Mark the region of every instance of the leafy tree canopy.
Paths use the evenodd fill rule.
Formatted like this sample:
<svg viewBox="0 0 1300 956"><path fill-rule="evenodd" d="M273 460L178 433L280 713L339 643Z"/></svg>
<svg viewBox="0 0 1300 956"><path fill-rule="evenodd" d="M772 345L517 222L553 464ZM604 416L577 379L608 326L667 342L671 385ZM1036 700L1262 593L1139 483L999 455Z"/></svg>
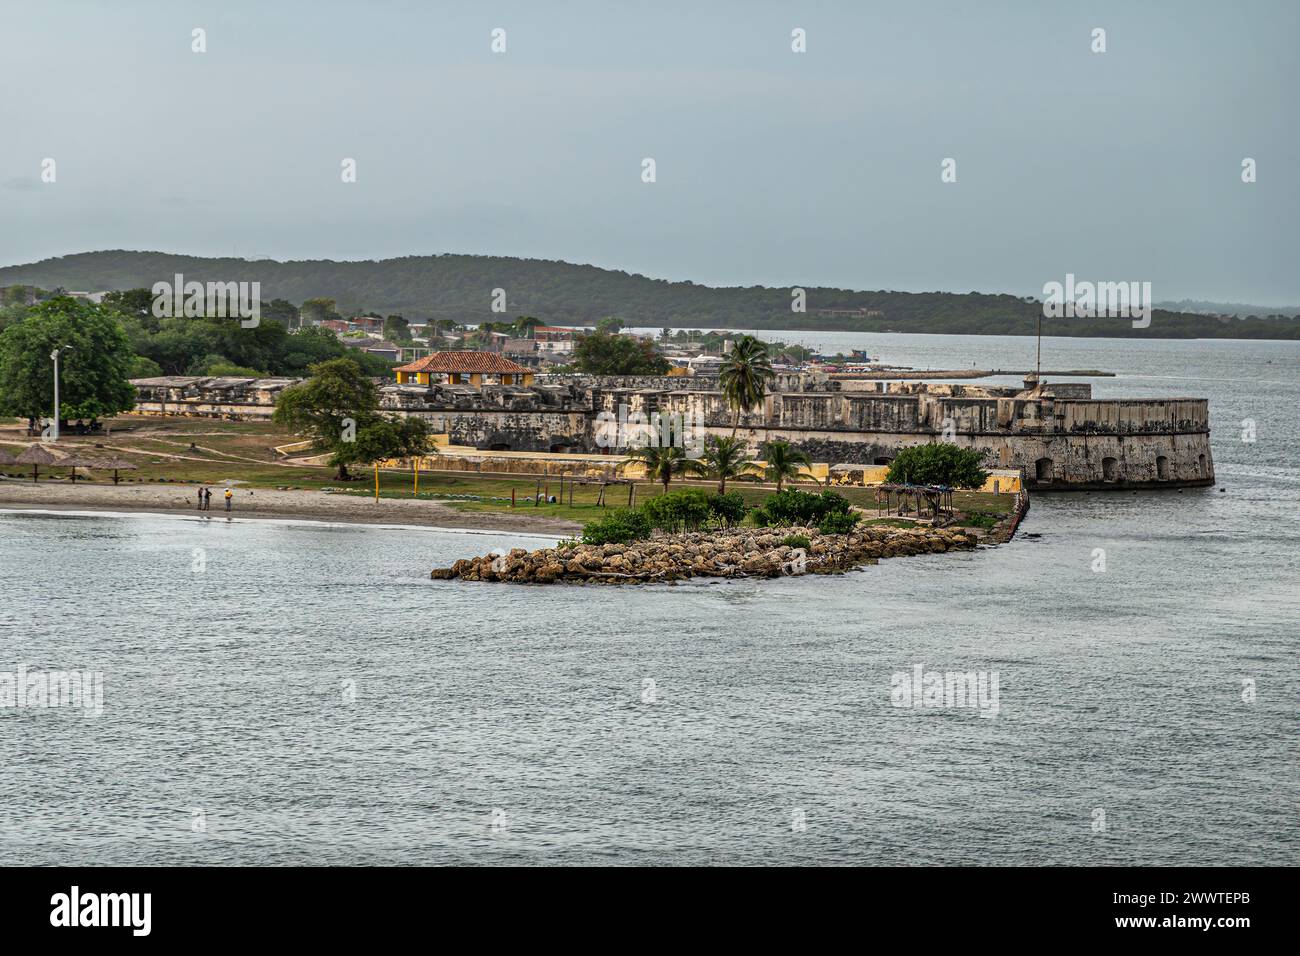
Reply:
<svg viewBox="0 0 1300 956"><path fill-rule="evenodd" d="M413 418L391 418L379 414L377 389L358 364L349 357L329 360L312 366L309 380L286 389L279 395L273 420L295 432L311 438L318 449L329 452L339 480L348 479L347 465L374 462L385 458L427 454L428 426L424 420Z"/></svg>
<svg viewBox="0 0 1300 956"><path fill-rule="evenodd" d="M95 420L134 408L135 392L128 379L135 358L127 337L113 313L99 306L67 297L55 297L32 307L22 320L8 326L0 335L0 414L28 418L30 422L53 413L54 371L50 353L57 347L69 347L60 356L60 412L63 419Z"/></svg>
<svg viewBox="0 0 1300 956"><path fill-rule="evenodd" d="M580 338L574 349L575 368L581 372L600 375L661 375L666 373L669 367L668 361L656 353L652 343L634 336L596 332Z"/></svg>
<svg viewBox="0 0 1300 956"><path fill-rule="evenodd" d="M988 472L982 468L982 453L971 449L964 449L949 443L932 443L906 448L899 452L890 467L887 478L888 482L927 485L944 485L956 488L977 488L982 486L988 477Z"/></svg>

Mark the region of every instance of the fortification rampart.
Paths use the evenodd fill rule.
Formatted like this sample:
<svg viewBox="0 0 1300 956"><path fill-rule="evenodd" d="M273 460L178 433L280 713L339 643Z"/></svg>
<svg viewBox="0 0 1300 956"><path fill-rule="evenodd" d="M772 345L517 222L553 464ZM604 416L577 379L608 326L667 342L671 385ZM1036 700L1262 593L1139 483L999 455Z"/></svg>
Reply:
<svg viewBox="0 0 1300 956"><path fill-rule="evenodd" d="M906 384L899 388L842 389L834 382L785 379L787 389L770 393L759 406L736 416L714 382L668 377L632 379L545 376L536 386L384 386L380 391L383 410L427 419L435 432L447 433L453 443L484 450L589 453L618 451L602 445L600 420L673 415L716 435L730 435L734 427L756 455L763 441L786 439L822 463L888 464L903 447L942 440L981 451L988 467L1021 469L1030 488L1057 489L1160 487L1212 484L1214 477L1206 399L1094 399L1087 384L1065 383L1021 389L971 385ZM270 417L276 396L295 380L170 377L137 381L137 413L254 419Z"/></svg>

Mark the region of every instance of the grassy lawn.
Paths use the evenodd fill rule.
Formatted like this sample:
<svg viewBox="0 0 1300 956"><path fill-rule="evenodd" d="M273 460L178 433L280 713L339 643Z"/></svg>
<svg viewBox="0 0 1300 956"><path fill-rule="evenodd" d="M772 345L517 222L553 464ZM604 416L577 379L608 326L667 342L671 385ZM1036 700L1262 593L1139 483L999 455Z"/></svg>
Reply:
<svg viewBox="0 0 1300 956"><path fill-rule="evenodd" d="M163 479L190 483L238 480L252 487L314 489L330 487L349 494L374 495L373 469L354 469L355 482L339 482L329 466L282 465L274 447L295 442L295 437L271 423L124 416L112 421L110 436L63 435L58 445L62 451L94 457L116 455L134 462L139 470L121 472L124 483ZM533 505L538 482L534 477L485 476L470 472L423 472L419 477L420 499L440 501L466 512L510 510L512 490L518 507L543 516L583 522L603 512L596 504L600 486L576 484L571 508L567 480L563 502ZM953 496L957 509L1001 515L1011 511L1013 496L960 491ZM413 498L413 474L409 471L380 471L380 497ZM750 506L761 505L775 487L732 481L727 490L740 492ZM869 511L875 510L874 489L839 486L833 489L854 504ZM30 440L17 431L17 421L0 422L0 446L15 452ZM627 506L628 484L606 487L607 507ZM634 488L637 504L663 492L662 485L640 480ZM669 491L694 488L713 493L717 482L673 481ZM15 477L31 474L29 466L9 465L0 470ZM542 482L552 495L560 496L560 480L554 477ZM807 491L820 491L820 486L804 482L794 486ZM111 480L111 474L93 472L97 484ZM66 481L66 469L59 469L53 481Z"/></svg>

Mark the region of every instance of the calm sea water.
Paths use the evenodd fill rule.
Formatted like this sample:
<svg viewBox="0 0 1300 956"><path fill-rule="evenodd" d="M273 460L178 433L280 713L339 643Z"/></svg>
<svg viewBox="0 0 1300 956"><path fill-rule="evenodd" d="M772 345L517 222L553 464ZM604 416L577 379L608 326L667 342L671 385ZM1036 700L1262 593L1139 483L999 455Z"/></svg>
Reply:
<svg viewBox="0 0 1300 956"><path fill-rule="evenodd" d="M1297 642L1300 626L1300 343L1045 341L1044 367L1102 367L1122 374L1096 383L1097 394L1209 396L1219 488L1157 493L1039 495L1016 542L976 553L893 560L849 576L631 589L525 588L429 581L428 569L474 552L536 542L506 536L250 521L0 514L0 671L80 668L104 673L104 712L0 709L0 849L10 863L414 863L1243 864L1297 862ZM831 348L857 345L901 364L1027 367L1033 347L1023 339L786 334ZM891 705L891 676L913 669L998 672L999 712L990 719L969 708L902 708ZM1242 419L1254 419L1256 442L1242 442Z"/></svg>

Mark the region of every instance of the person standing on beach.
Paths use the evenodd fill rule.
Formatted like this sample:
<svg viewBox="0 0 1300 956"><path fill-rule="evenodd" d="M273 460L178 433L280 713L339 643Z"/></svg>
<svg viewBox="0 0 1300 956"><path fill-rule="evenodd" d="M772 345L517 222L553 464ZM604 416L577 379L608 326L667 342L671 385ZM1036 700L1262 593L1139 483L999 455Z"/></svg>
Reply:
<svg viewBox="0 0 1300 956"><path fill-rule="evenodd" d="M204 496L203 511L210 511L211 488L204 488Z"/></svg>
<svg viewBox="0 0 1300 956"><path fill-rule="evenodd" d="M230 512L232 508L232 504L233 494L231 490L227 488L224 495L225 501L225 511Z"/></svg>
<svg viewBox="0 0 1300 956"><path fill-rule="evenodd" d="M198 510L204 510L204 503L205 499L204 494L204 488L200 487L197 492L198 500Z"/></svg>

